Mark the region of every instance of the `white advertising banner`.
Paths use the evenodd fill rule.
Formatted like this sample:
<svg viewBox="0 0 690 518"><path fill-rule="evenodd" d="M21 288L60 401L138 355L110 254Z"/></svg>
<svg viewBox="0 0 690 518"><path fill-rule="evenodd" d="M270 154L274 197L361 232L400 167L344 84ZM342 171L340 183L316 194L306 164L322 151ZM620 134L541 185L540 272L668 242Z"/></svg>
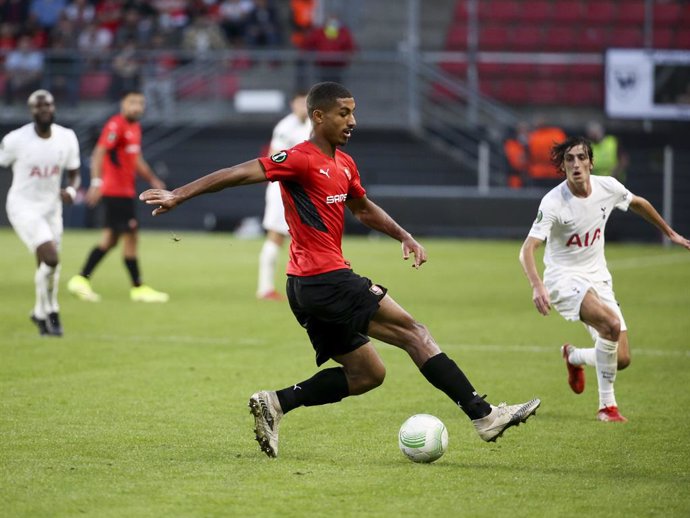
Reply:
<svg viewBox="0 0 690 518"><path fill-rule="evenodd" d="M605 63L606 84L605 91L605 108L608 116L614 118L690 120L690 51L671 51L632 49L610 49L606 52Z"/></svg>

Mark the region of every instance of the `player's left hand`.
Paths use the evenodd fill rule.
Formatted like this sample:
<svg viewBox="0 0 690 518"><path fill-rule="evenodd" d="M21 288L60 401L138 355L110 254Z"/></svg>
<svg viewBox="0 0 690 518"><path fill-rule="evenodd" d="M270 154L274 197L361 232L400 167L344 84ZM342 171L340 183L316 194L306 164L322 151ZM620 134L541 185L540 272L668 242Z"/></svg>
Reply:
<svg viewBox="0 0 690 518"><path fill-rule="evenodd" d="M179 199L173 192L161 189L150 189L140 194L139 199L149 205L158 205L158 207L152 211L152 215L155 216L165 213L171 210L180 203Z"/></svg>
<svg viewBox="0 0 690 518"><path fill-rule="evenodd" d="M414 262L412 266L417 269L427 261L427 253L423 246L418 243L415 239L410 236L401 242L402 247L403 259L408 260L411 252L414 256Z"/></svg>

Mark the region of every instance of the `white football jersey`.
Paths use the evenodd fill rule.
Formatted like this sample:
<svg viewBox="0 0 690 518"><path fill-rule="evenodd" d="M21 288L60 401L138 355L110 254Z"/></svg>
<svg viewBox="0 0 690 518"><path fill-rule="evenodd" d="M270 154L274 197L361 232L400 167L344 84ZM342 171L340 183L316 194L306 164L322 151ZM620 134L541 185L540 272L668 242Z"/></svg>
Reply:
<svg viewBox="0 0 690 518"><path fill-rule="evenodd" d="M13 180L7 196L7 209L38 212L44 214L54 210L61 205L60 191L63 170L71 170L80 168L80 154L78 141L74 131L56 124L52 124L50 138L45 139L37 136L33 123L29 123L7 134L0 144L0 165L7 167L12 166Z"/></svg>
<svg viewBox="0 0 690 518"><path fill-rule="evenodd" d="M547 241L544 256L544 279L571 273L585 275L594 280L607 280L611 278L607 268L604 252L604 234L607 221L614 208L627 211L633 196L619 181L612 177L591 176L592 193L586 198L575 197L564 181L545 195L541 202L536 219L528 236Z"/></svg>
<svg viewBox="0 0 690 518"><path fill-rule="evenodd" d="M277 152L291 148L310 138L312 128L310 119L308 117L303 123L295 114L290 113L278 122L274 129L270 145L271 152Z"/></svg>

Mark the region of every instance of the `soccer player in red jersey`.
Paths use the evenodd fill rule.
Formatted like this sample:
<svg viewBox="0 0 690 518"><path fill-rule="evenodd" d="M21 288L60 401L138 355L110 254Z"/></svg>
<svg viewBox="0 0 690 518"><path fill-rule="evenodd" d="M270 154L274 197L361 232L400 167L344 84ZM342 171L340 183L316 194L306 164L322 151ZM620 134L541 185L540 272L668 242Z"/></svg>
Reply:
<svg viewBox="0 0 690 518"><path fill-rule="evenodd" d="M338 83L324 82L313 86L307 97L308 112L313 124L313 138L290 149L214 172L172 191L153 189L140 194L140 199L156 207L152 215L162 214L193 197L227 188L270 180L279 181L291 238L287 288L288 299L295 317L306 330L315 351L318 367L331 358L341 366L320 370L311 378L277 391L260 391L250 396L249 405L254 418L256 438L262 450L271 458L278 454L278 427L283 415L296 408L337 402L346 397L362 394L379 386L385 378L385 367L369 336L405 350L429 382L449 396L469 417L483 441L495 441L507 428L519 424L535 413L540 403L539 399L516 405L491 405L478 394L457 364L443 353L425 326L418 322L389 296L386 288L354 273L341 251L345 206L361 222L371 228L385 233L402 243L402 257L406 260L413 254L413 267L418 268L428 259L425 249L383 210L367 198L357 167L352 158L338 149L349 141L355 126L355 102L350 92Z"/></svg>
<svg viewBox="0 0 690 518"><path fill-rule="evenodd" d="M113 116L106 122L91 158L91 182L86 197L88 205L95 206L101 199L105 209L105 226L100 243L91 250L79 275L72 277L68 283L68 290L81 299L94 302L101 298L93 291L90 281L92 272L109 251L116 246L121 235L124 242L123 251L124 261L132 282L130 296L133 301L150 302L168 302L169 295L142 284L137 254L138 224L136 216L136 196L135 185L137 173L155 188L163 189L166 185L155 174L141 154L141 127L139 121L144 114L145 102L144 95L136 91L129 91L122 96L120 113Z"/></svg>

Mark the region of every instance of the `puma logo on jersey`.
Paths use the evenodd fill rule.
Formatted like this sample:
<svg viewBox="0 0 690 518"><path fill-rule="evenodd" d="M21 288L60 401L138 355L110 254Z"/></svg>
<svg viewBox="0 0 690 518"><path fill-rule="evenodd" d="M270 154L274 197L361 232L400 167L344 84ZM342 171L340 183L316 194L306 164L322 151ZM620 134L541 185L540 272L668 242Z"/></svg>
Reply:
<svg viewBox="0 0 690 518"><path fill-rule="evenodd" d="M329 169L319 169L319 173L320 173L330 178L329 173Z"/></svg>
<svg viewBox="0 0 690 518"><path fill-rule="evenodd" d="M578 248L590 246L594 244L597 240L601 238L601 231L598 227L593 233L590 240L590 233L586 232L582 239L578 234L574 234L567 240L566 246L577 246Z"/></svg>

